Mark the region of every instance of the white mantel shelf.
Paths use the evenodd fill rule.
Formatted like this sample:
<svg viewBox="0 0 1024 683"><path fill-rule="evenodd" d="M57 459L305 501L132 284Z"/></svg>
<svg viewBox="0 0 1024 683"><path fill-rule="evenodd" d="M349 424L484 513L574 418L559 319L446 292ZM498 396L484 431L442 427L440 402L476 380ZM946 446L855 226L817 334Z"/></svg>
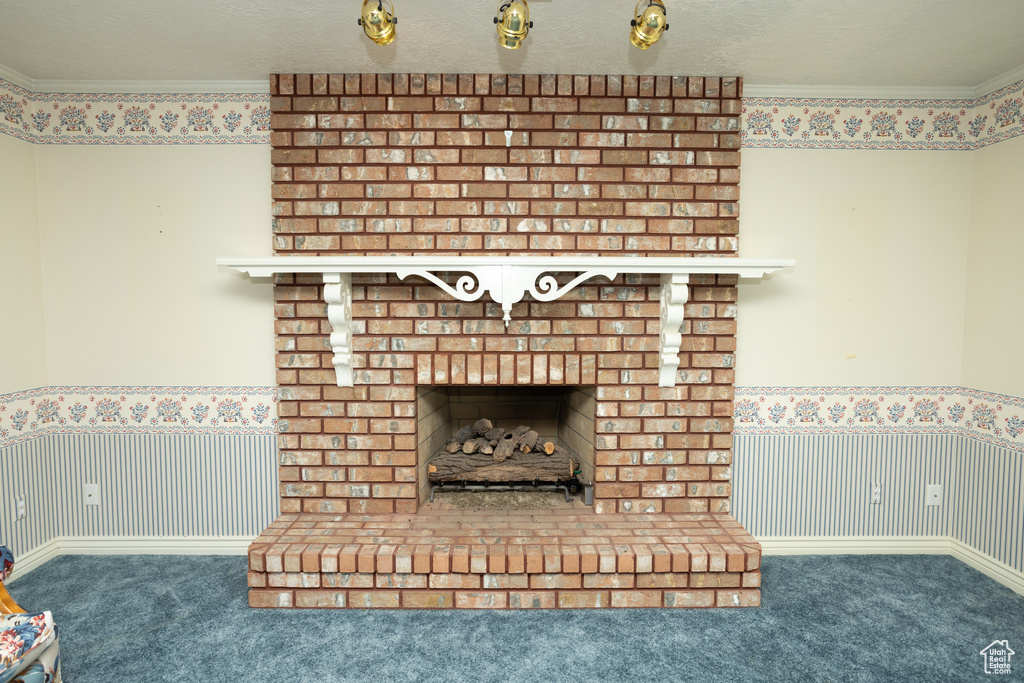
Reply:
<svg viewBox="0 0 1024 683"><path fill-rule="evenodd" d="M351 330L351 273L394 273L400 280L412 276L422 277L460 301L476 301L486 294L502 307L506 328L509 324L512 306L529 294L537 301L551 301L559 298L587 280L598 277L610 280L621 274L659 274L661 279L660 387L675 386L682 336L679 331L684 319L684 306L688 299L689 274L725 274L747 279L760 279L766 275L796 265L793 259L761 259L706 257L626 257L453 256L341 256L230 258L218 258L216 264L246 273L254 279L294 273L320 273L324 283L324 297L333 331L330 340L333 351L338 386L353 386ZM578 273L576 277L560 285L553 273ZM448 284L438 273L461 273L453 285Z"/></svg>

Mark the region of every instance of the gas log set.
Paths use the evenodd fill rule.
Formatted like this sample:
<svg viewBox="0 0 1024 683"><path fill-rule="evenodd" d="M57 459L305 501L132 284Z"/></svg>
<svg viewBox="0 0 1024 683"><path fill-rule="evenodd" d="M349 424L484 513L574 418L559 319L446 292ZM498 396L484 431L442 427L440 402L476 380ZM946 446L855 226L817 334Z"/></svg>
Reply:
<svg viewBox="0 0 1024 683"><path fill-rule="evenodd" d="M431 499L436 488L480 489L495 486L522 488L529 487L562 489L566 491L566 499L579 488L577 463L567 450L551 441L542 439L537 431L526 425L519 425L510 432L501 427L495 427L489 419L483 418L456 431L448 442L428 463L428 480L432 482Z"/></svg>

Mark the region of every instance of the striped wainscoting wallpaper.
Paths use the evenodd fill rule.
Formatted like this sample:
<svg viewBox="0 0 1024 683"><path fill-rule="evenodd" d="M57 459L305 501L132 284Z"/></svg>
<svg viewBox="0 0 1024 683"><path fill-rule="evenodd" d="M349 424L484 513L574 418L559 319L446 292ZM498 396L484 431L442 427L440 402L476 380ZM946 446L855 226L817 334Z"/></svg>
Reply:
<svg viewBox="0 0 1024 683"><path fill-rule="evenodd" d="M1019 571L1024 571L1024 453L954 435L817 435L763 436L737 435L735 444L733 509L736 516L755 537L918 536L949 536ZM943 496L941 506L926 506L925 493L928 484L941 484ZM881 483L880 504L871 504L872 484Z"/></svg>
<svg viewBox="0 0 1024 683"><path fill-rule="evenodd" d="M951 538L1017 572L1024 572L1024 400L957 387L738 388L733 481L733 512L756 538L804 539L940 537ZM942 485L942 505L926 506L927 485ZM880 503L871 503L873 485L880 484Z"/></svg>
<svg viewBox="0 0 1024 683"><path fill-rule="evenodd" d="M948 505L929 507L925 505L926 484L944 484L944 493L949 500L953 456L960 450L960 437L949 435L828 435L737 435L735 442L733 505L735 515L754 536L915 536L948 535ZM877 482L881 487L880 504L871 504L872 485Z"/></svg>
<svg viewBox="0 0 1024 683"><path fill-rule="evenodd" d="M965 437L961 444L961 449L951 461L950 474L952 481L950 488L951 499L947 499L950 517L949 535L969 546L1008 565L1019 572L1024 572L1024 452L995 446Z"/></svg>
<svg viewBox="0 0 1024 683"><path fill-rule="evenodd" d="M275 436L265 434L233 435L173 434L50 434L0 449L0 478L4 505L0 514L0 539L19 556L59 537L255 537L278 515ZM99 485L99 506L85 506L82 486L85 482ZM15 497L24 495L27 511L26 519L16 520Z"/></svg>
<svg viewBox="0 0 1024 683"><path fill-rule="evenodd" d="M1015 582L1024 580L1024 400L955 387L869 387L863 388L737 389L733 508L735 515L756 537L766 539L877 539L890 548L894 539L950 539L1016 573ZM41 388L0 397L0 539L19 556L83 539L77 547L86 552L97 539L126 552L136 552L147 539L172 539L180 551L218 549L219 539L255 538L278 514L275 400L273 387L203 388L172 387ZM942 484L942 505L926 506L925 495L927 484ZM99 484L99 506L84 505L83 483ZM16 519L16 497L24 496L27 518ZM880 504L871 504L872 485L881 484Z"/></svg>
<svg viewBox="0 0 1024 683"><path fill-rule="evenodd" d="M57 526L55 484L57 480L57 470L48 437L38 437L0 449L0 541L14 552L16 558L22 554L48 543L58 535ZM23 496L26 507L26 516L22 521L17 519L16 500Z"/></svg>

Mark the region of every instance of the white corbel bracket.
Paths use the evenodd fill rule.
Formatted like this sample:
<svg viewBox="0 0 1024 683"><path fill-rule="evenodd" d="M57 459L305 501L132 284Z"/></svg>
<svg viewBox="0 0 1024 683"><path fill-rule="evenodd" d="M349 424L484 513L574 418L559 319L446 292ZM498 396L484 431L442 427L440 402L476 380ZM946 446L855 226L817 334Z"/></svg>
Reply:
<svg viewBox="0 0 1024 683"><path fill-rule="evenodd" d="M352 306L351 273L324 272L323 276L324 288L324 299L327 306L327 317L333 329L329 339L334 354L332 361L336 373L338 387L351 387L354 383L352 361Z"/></svg>
<svg viewBox="0 0 1024 683"><path fill-rule="evenodd" d="M506 329L510 324L512 307L528 294L538 301L554 301L589 279L601 277L611 280L621 274L660 274L661 280L659 367L659 387L672 387L676 383L685 307L688 297L689 275L694 274L731 274L754 279L796 264L792 259L750 259L707 257L563 257L477 256L323 256L309 257L221 258L217 264L244 272L255 278L287 273L319 273L323 276L325 301L332 330L330 337L338 386L353 386L352 349L352 306L351 273L393 273L403 280L411 276L420 276L460 301L476 301L486 294L501 306ZM576 277L561 286L552 273L579 273ZM436 273L463 273L452 286Z"/></svg>
<svg viewBox="0 0 1024 683"><path fill-rule="evenodd" d="M675 385L677 369L680 363L679 354L682 341L681 329L685 315L685 305L689 298L688 286L689 278L688 274L661 274L660 311L659 378L659 387L671 387Z"/></svg>

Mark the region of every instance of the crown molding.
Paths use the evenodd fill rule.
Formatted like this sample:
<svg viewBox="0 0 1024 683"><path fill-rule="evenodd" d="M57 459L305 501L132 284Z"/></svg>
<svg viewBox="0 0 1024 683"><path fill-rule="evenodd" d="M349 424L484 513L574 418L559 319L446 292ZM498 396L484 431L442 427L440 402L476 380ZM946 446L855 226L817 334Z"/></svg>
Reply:
<svg viewBox="0 0 1024 683"><path fill-rule="evenodd" d="M1002 88L1024 80L1024 65L1003 73L981 84L975 88L975 97L979 98L984 97Z"/></svg>
<svg viewBox="0 0 1024 683"><path fill-rule="evenodd" d="M82 81L35 80L31 91L41 93L269 93L269 82L264 80L254 81Z"/></svg>
<svg viewBox="0 0 1024 683"><path fill-rule="evenodd" d="M64 80L34 79L0 63L0 78L35 94L74 93L222 93L269 93L269 80L222 81L202 80L142 80L128 81L106 80Z"/></svg>
<svg viewBox="0 0 1024 683"><path fill-rule="evenodd" d="M912 87L892 86L801 86L779 85L757 85L744 82L743 91L744 98L759 97L770 98L819 99L899 100L972 100L977 98L978 89L970 87L938 87L916 86Z"/></svg>
<svg viewBox="0 0 1024 683"><path fill-rule="evenodd" d="M32 92L65 93L136 92L140 93L157 92L161 93L186 92L270 92L270 84L266 81L34 81Z"/></svg>
<svg viewBox="0 0 1024 683"><path fill-rule="evenodd" d="M33 83L33 79L23 74L0 63L0 78L26 90L34 92Z"/></svg>
<svg viewBox="0 0 1024 683"><path fill-rule="evenodd" d="M982 98L1005 87L1024 80L1024 64L994 77L974 87L887 86L819 86L760 84L744 81L742 95L746 98L841 99L880 100L974 100Z"/></svg>
<svg viewBox="0 0 1024 683"><path fill-rule="evenodd" d="M888 86L820 86L759 84L744 82L743 91L745 97L813 99L863 99L867 100L890 99L912 100L959 99L973 100L986 96L1002 88L1024 80L1024 64L972 87ZM70 80L34 79L0 63L0 78L10 82L33 93L269 93L269 83L265 80L210 81L206 80L139 80L129 81L107 80Z"/></svg>

